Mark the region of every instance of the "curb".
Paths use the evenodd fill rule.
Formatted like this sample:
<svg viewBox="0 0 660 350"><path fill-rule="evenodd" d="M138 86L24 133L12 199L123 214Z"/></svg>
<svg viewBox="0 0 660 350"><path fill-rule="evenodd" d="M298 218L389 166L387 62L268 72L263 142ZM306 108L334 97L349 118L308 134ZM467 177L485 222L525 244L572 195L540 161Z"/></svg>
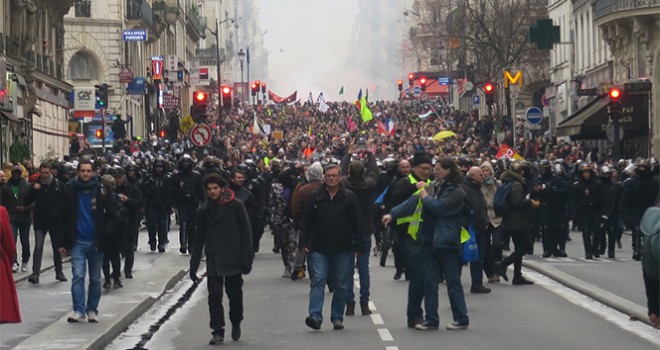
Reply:
<svg viewBox="0 0 660 350"><path fill-rule="evenodd" d="M534 261L526 261L523 258L523 266L542 274L561 284L601 303L609 307L629 316L631 321L639 321L655 328L648 319L646 308L616 295L600 288L569 275L556 269Z"/></svg>
<svg viewBox="0 0 660 350"><path fill-rule="evenodd" d="M31 273L27 273L29 274L14 279L14 284L25 281L33 274ZM54 269L56 267L53 265L48 265L40 270L40 274L42 274L47 271ZM68 257L62 259L62 265L64 266L65 263L69 263L71 259L72 258Z"/></svg>

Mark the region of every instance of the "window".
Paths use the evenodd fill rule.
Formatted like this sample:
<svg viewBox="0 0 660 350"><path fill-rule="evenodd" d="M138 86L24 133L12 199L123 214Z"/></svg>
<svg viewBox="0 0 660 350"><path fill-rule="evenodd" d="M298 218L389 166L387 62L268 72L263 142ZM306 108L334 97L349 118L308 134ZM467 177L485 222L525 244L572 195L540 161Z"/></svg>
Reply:
<svg viewBox="0 0 660 350"><path fill-rule="evenodd" d="M84 52L77 52L71 59L69 63L67 75L69 80L99 80L98 68L96 62L93 57L89 54Z"/></svg>
<svg viewBox="0 0 660 350"><path fill-rule="evenodd" d="M91 17L91 0L75 0L74 6L75 10L75 17L80 17L87 18Z"/></svg>

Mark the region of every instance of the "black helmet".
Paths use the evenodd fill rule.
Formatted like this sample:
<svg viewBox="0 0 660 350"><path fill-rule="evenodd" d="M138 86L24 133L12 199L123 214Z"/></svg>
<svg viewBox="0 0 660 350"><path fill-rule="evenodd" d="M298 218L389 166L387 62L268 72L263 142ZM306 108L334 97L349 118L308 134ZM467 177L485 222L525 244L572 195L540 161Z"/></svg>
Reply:
<svg viewBox="0 0 660 350"><path fill-rule="evenodd" d="M396 169L398 163L396 158L392 157L389 157L383 160L383 165L386 171L392 171Z"/></svg>
<svg viewBox="0 0 660 350"><path fill-rule="evenodd" d="M179 160L179 164L178 165L180 170L192 170L194 165L194 161L193 160L189 155L185 154L184 154L182 158Z"/></svg>
<svg viewBox="0 0 660 350"><path fill-rule="evenodd" d="M641 175L646 174L650 174L651 172L651 165L648 160L642 160L637 163L637 172Z"/></svg>
<svg viewBox="0 0 660 350"><path fill-rule="evenodd" d="M552 171L552 166L550 162L548 160L544 159L540 161L538 166L539 172L542 175L546 175L551 173Z"/></svg>
<svg viewBox="0 0 660 350"><path fill-rule="evenodd" d="M133 171L137 172L139 169L136 163L132 162L131 162L127 164L125 169L126 169L127 173L129 171Z"/></svg>
<svg viewBox="0 0 660 350"><path fill-rule="evenodd" d="M249 168L247 164L240 164L236 166L236 170L244 174L244 175L248 173L250 169Z"/></svg>
<svg viewBox="0 0 660 350"><path fill-rule="evenodd" d="M160 167L158 166L165 168L166 163L165 160L162 156L158 156L154 161L153 164L153 168Z"/></svg>

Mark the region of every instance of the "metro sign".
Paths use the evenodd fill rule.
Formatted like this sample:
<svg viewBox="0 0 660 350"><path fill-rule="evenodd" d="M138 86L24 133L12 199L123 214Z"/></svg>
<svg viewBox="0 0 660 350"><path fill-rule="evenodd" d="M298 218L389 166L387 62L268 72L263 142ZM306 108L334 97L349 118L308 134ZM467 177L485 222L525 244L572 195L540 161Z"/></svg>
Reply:
<svg viewBox="0 0 660 350"><path fill-rule="evenodd" d="M523 80L522 78L523 72L521 71L516 72L516 73L513 77L509 71L505 71L504 74L504 88L508 88L510 83L514 85L518 84L522 89L523 84Z"/></svg>

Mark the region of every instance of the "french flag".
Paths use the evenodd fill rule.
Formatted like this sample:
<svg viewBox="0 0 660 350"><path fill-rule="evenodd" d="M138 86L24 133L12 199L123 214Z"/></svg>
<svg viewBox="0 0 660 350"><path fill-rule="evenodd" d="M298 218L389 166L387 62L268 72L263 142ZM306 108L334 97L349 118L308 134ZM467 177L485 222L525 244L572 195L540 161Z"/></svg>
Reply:
<svg viewBox="0 0 660 350"><path fill-rule="evenodd" d="M394 135L396 130L396 126L394 122L390 117L386 118L384 123L380 121L378 123L377 131L380 135L384 135L389 136Z"/></svg>

